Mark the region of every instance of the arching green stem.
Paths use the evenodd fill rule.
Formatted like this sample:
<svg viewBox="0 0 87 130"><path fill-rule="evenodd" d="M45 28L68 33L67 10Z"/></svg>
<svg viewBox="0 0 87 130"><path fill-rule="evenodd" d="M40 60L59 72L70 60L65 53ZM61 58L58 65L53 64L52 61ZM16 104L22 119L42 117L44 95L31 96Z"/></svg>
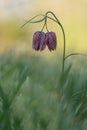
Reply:
<svg viewBox="0 0 87 130"><path fill-rule="evenodd" d="M53 12L49 11L44 15L46 16L52 20L58 23L59 26L61 27L63 35L63 53L62 66L62 74L64 74L65 62L65 52L66 42L65 37L65 33L64 29L62 25L58 19ZM53 19L47 16L49 13L53 15L56 20Z"/></svg>

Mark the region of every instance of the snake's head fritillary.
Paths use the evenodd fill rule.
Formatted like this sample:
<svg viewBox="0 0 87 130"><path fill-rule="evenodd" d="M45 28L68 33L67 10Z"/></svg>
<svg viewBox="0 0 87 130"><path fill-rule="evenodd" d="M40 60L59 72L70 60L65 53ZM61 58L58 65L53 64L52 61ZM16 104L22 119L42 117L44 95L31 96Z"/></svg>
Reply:
<svg viewBox="0 0 87 130"><path fill-rule="evenodd" d="M45 33L41 31L36 31L38 32L35 32L33 36L33 40L32 45L33 49L38 51L39 49L41 51L45 49L46 45L45 38Z"/></svg>
<svg viewBox="0 0 87 130"><path fill-rule="evenodd" d="M50 51L55 50L57 46L57 42L56 35L54 32L48 32L47 31L45 40L47 47L48 45L48 48Z"/></svg>

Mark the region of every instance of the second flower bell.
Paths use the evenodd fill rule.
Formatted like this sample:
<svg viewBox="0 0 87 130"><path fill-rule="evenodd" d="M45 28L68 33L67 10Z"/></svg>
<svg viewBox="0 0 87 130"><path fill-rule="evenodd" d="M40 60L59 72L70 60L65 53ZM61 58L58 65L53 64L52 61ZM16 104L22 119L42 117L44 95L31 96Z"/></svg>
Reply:
<svg viewBox="0 0 87 130"><path fill-rule="evenodd" d="M32 45L33 49L37 51L40 50L41 51L45 49L46 45L47 45L49 50L51 51L56 49L57 45L57 43L56 34L53 32L49 32L45 33L41 31L38 31L34 33L33 38Z"/></svg>

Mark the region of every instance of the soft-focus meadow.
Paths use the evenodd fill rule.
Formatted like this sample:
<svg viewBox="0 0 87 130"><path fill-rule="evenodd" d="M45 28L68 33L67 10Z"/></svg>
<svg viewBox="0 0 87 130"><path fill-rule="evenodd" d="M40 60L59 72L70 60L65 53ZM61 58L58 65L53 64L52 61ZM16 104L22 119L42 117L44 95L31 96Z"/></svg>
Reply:
<svg viewBox="0 0 87 130"><path fill-rule="evenodd" d="M7 3L5 0L1 0L0 5L0 51L0 130L87 130L87 57L73 56L67 59L65 63L65 72L63 76L61 74L61 69L63 45L62 34L61 29L56 24L49 20L48 23L48 27L50 31L56 31L58 43L57 47L57 51L51 52L46 48L46 50L41 52L35 52L32 48L32 37L34 32L42 29L43 23L35 24L29 24L21 29L20 26L27 20L36 15L40 13L44 14L49 10L53 11L60 20L65 30L66 36L66 54L74 52L87 53L87 41L86 37L87 33L87 11L86 7L87 1L85 0L79 0L79 4L77 1L61 0L62 1L56 0L52 1L44 0L44 4L39 0L35 1L19 0L14 2L10 0Z"/></svg>

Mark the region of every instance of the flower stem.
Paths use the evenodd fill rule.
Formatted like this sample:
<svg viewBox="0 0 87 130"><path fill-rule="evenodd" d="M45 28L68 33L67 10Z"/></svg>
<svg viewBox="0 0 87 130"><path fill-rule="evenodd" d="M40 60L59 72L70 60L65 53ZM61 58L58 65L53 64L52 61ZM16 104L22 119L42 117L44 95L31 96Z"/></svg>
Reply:
<svg viewBox="0 0 87 130"><path fill-rule="evenodd" d="M57 23L58 23L58 24L61 28L63 35L63 44L64 44L63 48L63 52L62 65L62 74L64 74L65 64L65 52L66 44L65 33L64 29L62 25L58 19L53 12L49 11L44 15L46 16ZM53 15L56 20L52 19L52 18L47 16L48 13L49 15L49 13Z"/></svg>

